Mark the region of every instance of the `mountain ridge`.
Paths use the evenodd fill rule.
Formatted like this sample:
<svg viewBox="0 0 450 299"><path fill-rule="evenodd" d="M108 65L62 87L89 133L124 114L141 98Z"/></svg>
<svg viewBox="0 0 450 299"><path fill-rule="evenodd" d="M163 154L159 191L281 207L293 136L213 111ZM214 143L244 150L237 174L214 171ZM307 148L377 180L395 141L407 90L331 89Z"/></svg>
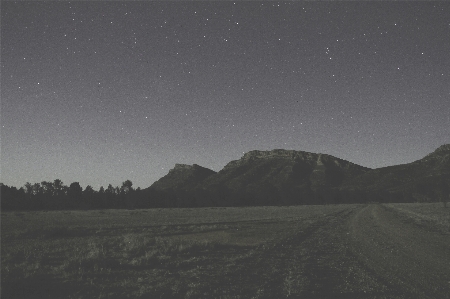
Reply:
<svg viewBox="0 0 450 299"><path fill-rule="evenodd" d="M409 163L372 169L326 154L284 149L263 150L254 150L244 153L240 159L231 161L217 172L196 164L192 165L178 164L163 177L148 188L175 194L178 201L183 201L189 206L200 206L276 205L319 204L326 203L380 201L412 201L418 198L432 200L438 192L440 181L450 183L450 144L444 144L423 158Z"/></svg>

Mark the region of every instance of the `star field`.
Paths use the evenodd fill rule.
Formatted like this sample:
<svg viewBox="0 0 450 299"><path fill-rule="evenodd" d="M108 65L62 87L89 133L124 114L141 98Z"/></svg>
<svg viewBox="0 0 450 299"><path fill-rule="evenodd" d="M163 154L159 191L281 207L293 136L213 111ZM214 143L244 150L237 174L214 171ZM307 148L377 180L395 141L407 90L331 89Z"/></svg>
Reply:
<svg viewBox="0 0 450 299"><path fill-rule="evenodd" d="M77 181L83 186L117 185L129 178L138 187L145 188L168 172L176 163L197 164L219 171L228 161L239 159L246 151L280 148L325 153L371 168L411 162L421 158L442 144L450 142L450 3L443 2L122 2L3 2L1 12L1 126L1 182L20 187L26 182L60 179L66 184Z"/></svg>

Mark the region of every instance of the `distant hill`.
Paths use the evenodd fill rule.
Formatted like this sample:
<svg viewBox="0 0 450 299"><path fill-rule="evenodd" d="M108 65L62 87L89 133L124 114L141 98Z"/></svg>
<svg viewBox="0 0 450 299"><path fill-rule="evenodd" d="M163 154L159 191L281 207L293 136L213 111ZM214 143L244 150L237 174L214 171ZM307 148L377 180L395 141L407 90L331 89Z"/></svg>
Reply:
<svg viewBox="0 0 450 299"><path fill-rule="evenodd" d="M345 183L340 189L343 191L353 190L357 189L366 191L367 193L380 192L389 192L397 197L396 201L400 201L399 196L407 197L400 200L403 201L430 201L439 194L440 185L443 181L449 184L450 180L450 143L440 147L420 160L415 161L411 163L380 168L372 170Z"/></svg>
<svg viewBox="0 0 450 299"><path fill-rule="evenodd" d="M277 149L269 151L254 150L244 154L241 159L229 162L219 173L197 165L177 164L168 174L153 184L149 189L164 192L174 202L173 206L217 206L284 205L337 203L353 203L373 201L407 202L436 200L443 182L450 184L450 145L444 145L422 159L411 163L375 169L370 169L330 155L300 151Z"/></svg>
<svg viewBox="0 0 450 299"><path fill-rule="evenodd" d="M196 164L191 165L181 164L176 164L174 168L170 170L168 174L152 184L152 185L149 187L159 191L170 190L190 190L192 187L197 185L210 176L216 174L216 172L207 168L200 166Z"/></svg>

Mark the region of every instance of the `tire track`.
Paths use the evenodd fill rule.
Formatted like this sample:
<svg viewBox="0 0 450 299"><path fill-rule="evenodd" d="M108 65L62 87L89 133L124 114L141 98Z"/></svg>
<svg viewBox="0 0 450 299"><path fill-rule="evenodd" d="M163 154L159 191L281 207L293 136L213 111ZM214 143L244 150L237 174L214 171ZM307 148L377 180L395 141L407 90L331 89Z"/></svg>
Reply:
<svg viewBox="0 0 450 299"><path fill-rule="evenodd" d="M406 294L411 298L449 298L450 290L450 239L445 235L435 232L426 231L414 225L403 222L391 211L380 205L370 205L357 213L350 221L350 231L353 251L361 262L376 275L389 282L389 289L398 294Z"/></svg>
<svg viewBox="0 0 450 299"><path fill-rule="evenodd" d="M301 225L297 228L293 221L292 231L286 236L271 244L265 244L253 250L246 258L240 259L238 265L232 268L228 268L226 272L214 286L209 285L210 289L216 289L216 294L221 293L234 298L279 298L283 297L292 298L377 298L365 285L378 286L376 282L367 282L363 287L359 287L361 276L367 276L360 266L354 264L356 260L343 241L343 237L346 224L360 207L352 207L318 218L308 226ZM223 286L227 286L228 290L224 290ZM202 293L208 293L207 289Z"/></svg>

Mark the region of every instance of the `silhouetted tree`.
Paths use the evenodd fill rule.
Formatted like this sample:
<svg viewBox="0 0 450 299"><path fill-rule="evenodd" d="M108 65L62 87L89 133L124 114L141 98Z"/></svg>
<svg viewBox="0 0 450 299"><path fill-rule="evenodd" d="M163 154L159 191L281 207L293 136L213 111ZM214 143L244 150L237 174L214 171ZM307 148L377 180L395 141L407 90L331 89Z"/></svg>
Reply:
<svg viewBox="0 0 450 299"><path fill-rule="evenodd" d="M77 200L81 199L82 193L82 188L79 183L80 182L74 182L70 184L68 192L68 195L71 200Z"/></svg>
<svg viewBox="0 0 450 299"><path fill-rule="evenodd" d="M124 192L126 194L133 191L132 187L133 183L129 180L127 180L122 183L121 192Z"/></svg>
<svg viewBox="0 0 450 299"><path fill-rule="evenodd" d="M43 195L48 198L54 195L54 189L53 184L52 182L42 181L41 184L43 191Z"/></svg>
<svg viewBox="0 0 450 299"><path fill-rule="evenodd" d="M24 184L26 194L30 195L29 196L33 195L33 185L31 183L27 182L26 181L25 186Z"/></svg>
<svg viewBox="0 0 450 299"><path fill-rule="evenodd" d="M43 194L43 190L40 184L38 183L34 183L32 187L32 193L35 195L41 195Z"/></svg>
<svg viewBox="0 0 450 299"><path fill-rule="evenodd" d="M108 208L107 195L103 186L102 185L99 189L99 190L96 195L97 199L96 198L97 204L97 208Z"/></svg>
<svg viewBox="0 0 450 299"><path fill-rule="evenodd" d="M10 210L15 209L15 206L14 197L17 190L15 187L10 187L1 183L0 184L1 204L1 209L4 210Z"/></svg>
<svg viewBox="0 0 450 299"><path fill-rule="evenodd" d="M115 189L114 188L110 183L105 191L105 193L113 194L115 193Z"/></svg>
<svg viewBox="0 0 450 299"><path fill-rule="evenodd" d="M87 185L85 189L83 190L82 195L82 201L83 203L82 208L84 209L88 209L95 206L96 205L92 202L95 200L95 192L91 185Z"/></svg>
<svg viewBox="0 0 450 299"><path fill-rule="evenodd" d="M110 208L114 207L115 201L115 189L110 183L105 191L105 205Z"/></svg>
<svg viewBox="0 0 450 299"><path fill-rule="evenodd" d="M62 181L58 179L55 179L53 183L54 195L57 196L61 196L65 195L65 187Z"/></svg>

